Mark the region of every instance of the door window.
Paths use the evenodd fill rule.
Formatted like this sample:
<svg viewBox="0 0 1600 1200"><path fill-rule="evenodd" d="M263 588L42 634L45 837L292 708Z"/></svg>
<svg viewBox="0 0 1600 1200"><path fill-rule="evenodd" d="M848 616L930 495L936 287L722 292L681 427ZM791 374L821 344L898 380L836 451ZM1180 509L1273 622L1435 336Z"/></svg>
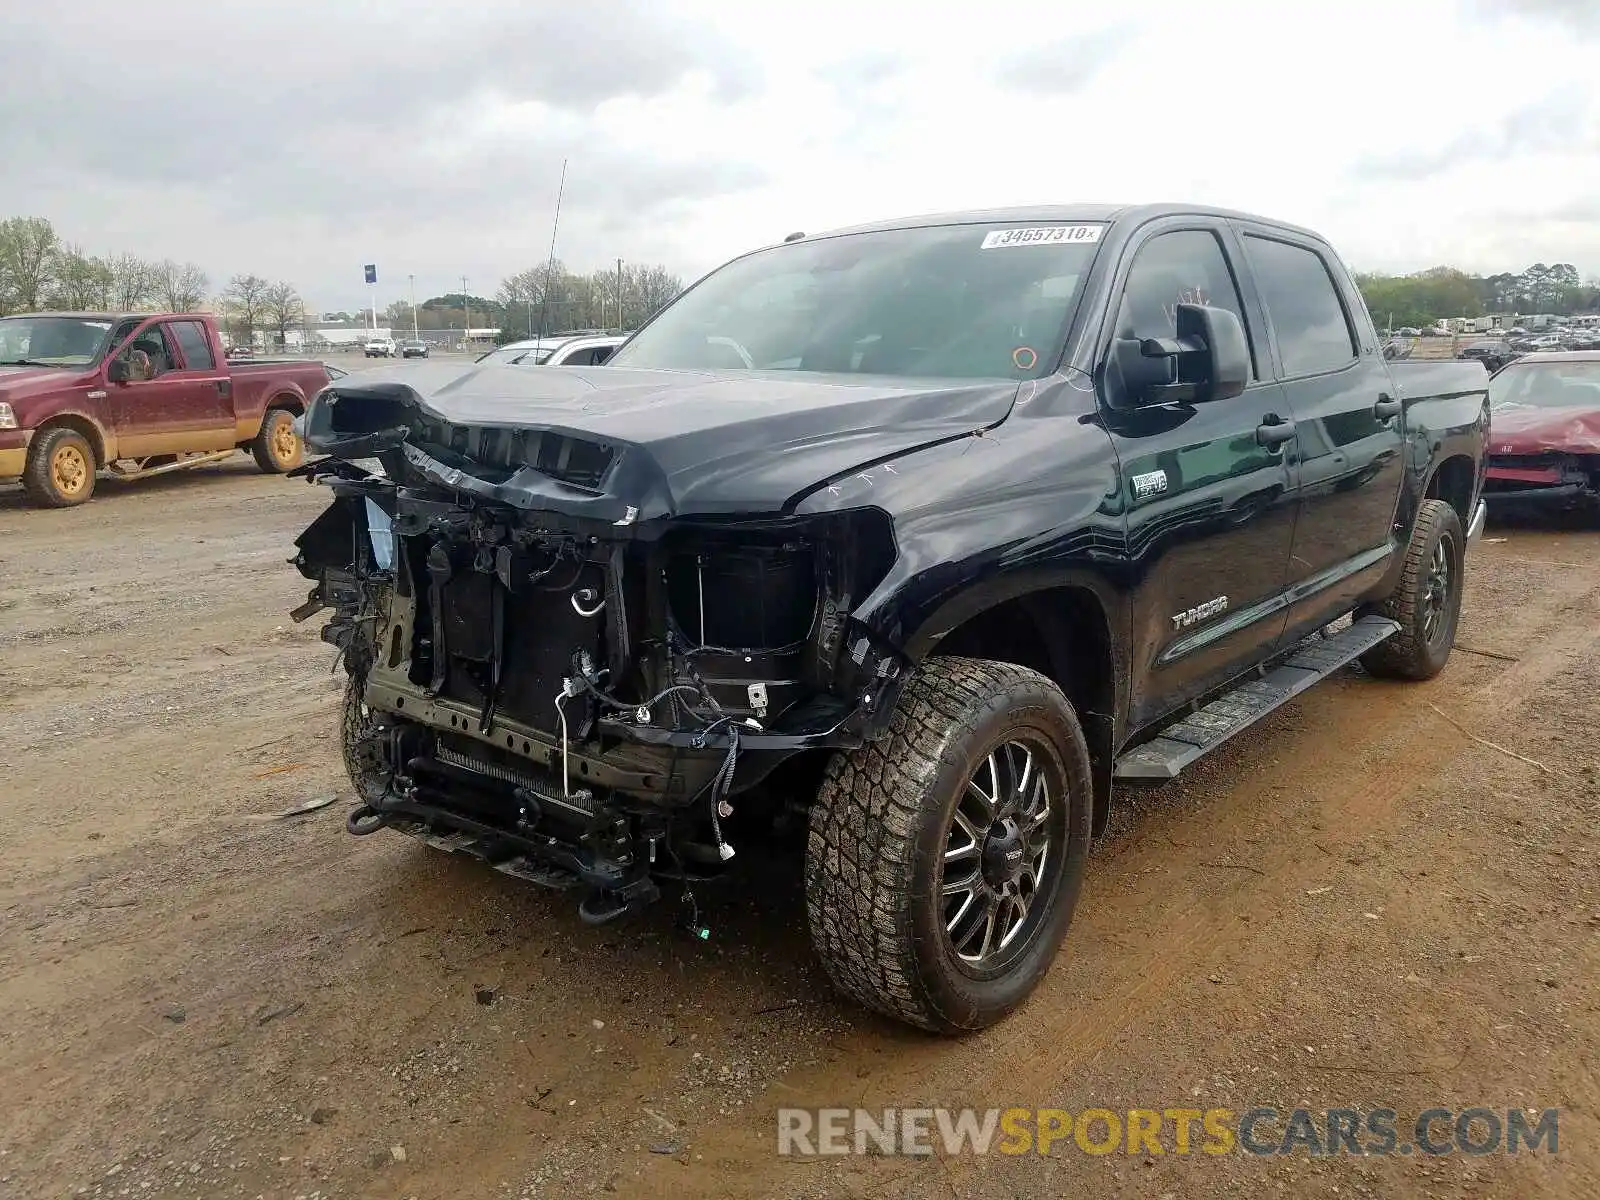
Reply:
<svg viewBox="0 0 1600 1200"><path fill-rule="evenodd" d="M1181 303L1206 305L1232 311L1250 335L1238 289L1219 240L1213 232L1199 230L1183 230L1157 235L1138 250L1127 279L1117 319L1117 338L1173 338L1176 332L1176 306ZM1254 346L1251 342L1252 378L1256 377Z"/></svg>
<svg viewBox="0 0 1600 1200"><path fill-rule="evenodd" d="M1286 377L1294 377L1329 372L1349 365L1357 358L1357 343L1352 326L1326 262L1320 254L1308 248L1265 237L1245 235L1246 252L1276 337Z"/></svg>
<svg viewBox="0 0 1600 1200"><path fill-rule="evenodd" d="M165 331L166 323L159 323L146 327L124 347L117 357L128 364L130 370L129 381L134 382L158 378L174 369L175 358Z"/></svg>
<svg viewBox="0 0 1600 1200"><path fill-rule="evenodd" d="M180 321L174 323L174 328L183 357L185 368L192 371L215 369L215 361L203 324L193 321Z"/></svg>

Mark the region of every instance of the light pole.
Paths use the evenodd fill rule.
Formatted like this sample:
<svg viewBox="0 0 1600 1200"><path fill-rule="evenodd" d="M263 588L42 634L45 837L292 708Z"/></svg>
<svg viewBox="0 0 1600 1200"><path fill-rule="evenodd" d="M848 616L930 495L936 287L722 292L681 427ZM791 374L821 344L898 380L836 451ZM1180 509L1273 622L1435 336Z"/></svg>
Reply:
<svg viewBox="0 0 1600 1200"><path fill-rule="evenodd" d="M413 340L418 340L418 319L415 296L414 274L409 274L408 279L410 282L410 298L413 320Z"/></svg>
<svg viewBox="0 0 1600 1200"><path fill-rule="evenodd" d="M464 327L463 350L467 350L470 340L470 303L467 292L468 282L467 278L464 274L461 278L461 284L464 313Z"/></svg>

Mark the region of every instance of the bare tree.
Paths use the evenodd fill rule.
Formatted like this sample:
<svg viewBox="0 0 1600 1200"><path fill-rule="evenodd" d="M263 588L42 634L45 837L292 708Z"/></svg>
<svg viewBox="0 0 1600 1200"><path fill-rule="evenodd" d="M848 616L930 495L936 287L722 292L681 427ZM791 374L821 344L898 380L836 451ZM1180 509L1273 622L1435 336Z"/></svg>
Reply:
<svg viewBox="0 0 1600 1200"><path fill-rule="evenodd" d="M223 297L237 333L246 341L252 340L254 331L261 323L268 310L268 294L271 285L264 278L251 274L239 274L230 280Z"/></svg>
<svg viewBox="0 0 1600 1200"><path fill-rule="evenodd" d="M195 312L205 300L209 281L204 271L193 263L179 264L167 258L155 266L154 298L161 303L166 312Z"/></svg>
<svg viewBox="0 0 1600 1200"><path fill-rule="evenodd" d="M110 306L125 312L139 311L152 303L159 284L160 265L126 252L111 258L108 263L112 276Z"/></svg>
<svg viewBox="0 0 1600 1200"><path fill-rule="evenodd" d="M22 311L36 310L40 307L52 282L59 244L54 228L47 219L35 217L17 217L0 222L0 290L9 306Z"/></svg>
<svg viewBox="0 0 1600 1200"><path fill-rule="evenodd" d="M264 312L271 325L276 328L279 344L285 344L288 329L302 325L305 317L304 304L296 288L286 281L278 281L267 287L263 297Z"/></svg>
<svg viewBox="0 0 1600 1200"><path fill-rule="evenodd" d="M111 307L113 278L111 266L103 260L86 255L80 246L68 243L62 246L56 253L52 270L53 279L50 301L52 307L69 310L103 310Z"/></svg>
<svg viewBox="0 0 1600 1200"><path fill-rule="evenodd" d="M636 268L631 274L631 289L637 308L630 328L642 323L668 304L684 289L681 278L663 266L653 265ZM625 303L625 315L629 315Z"/></svg>

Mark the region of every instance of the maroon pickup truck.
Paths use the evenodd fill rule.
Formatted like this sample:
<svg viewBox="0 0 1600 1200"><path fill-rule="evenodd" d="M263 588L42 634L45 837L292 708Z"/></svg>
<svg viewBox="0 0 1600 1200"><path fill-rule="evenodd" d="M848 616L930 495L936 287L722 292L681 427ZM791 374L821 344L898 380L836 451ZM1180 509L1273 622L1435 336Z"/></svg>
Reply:
<svg viewBox="0 0 1600 1200"><path fill-rule="evenodd" d="M35 503L59 508L87 502L101 470L120 478L139 478L217 461L240 451L249 451L264 472L282 473L300 464L303 452L294 419L330 380L330 369L320 363L288 360L229 363L210 314L43 313L0 318L0 482L19 479Z"/></svg>

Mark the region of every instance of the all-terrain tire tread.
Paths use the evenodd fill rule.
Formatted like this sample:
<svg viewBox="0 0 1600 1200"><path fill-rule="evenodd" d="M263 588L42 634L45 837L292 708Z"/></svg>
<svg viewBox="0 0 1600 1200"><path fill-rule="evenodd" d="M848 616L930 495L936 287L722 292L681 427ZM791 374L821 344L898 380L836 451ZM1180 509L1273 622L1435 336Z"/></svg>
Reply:
<svg viewBox="0 0 1600 1200"><path fill-rule="evenodd" d="M1401 627L1398 632L1362 656L1362 666L1371 674L1382 678L1424 680L1438 673L1430 664L1427 646L1420 635L1418 612L1436 533L1453 523L1459 547L1461 535L1459 518L1449 503L1438 499L1428 499L1421 505L1406 552L1400 579L1391 595L1366 611L1394 620ZM1453 586L1459 590L1462 584L1458 570Z"/></svg>
<svg viewBox="0 0 1600 1200"><path fill-rule="evenodd" d="M952 1029L952 1021L918 979L912 952L913 936L907 898L913 886L914 848L920 817L944 755L951 752L958 730L978 724L998 708L1016 712L1012 697L1018 683L1058 691L1050 680L1034 671L1010 663L950 656L930 657L907 682L884 737L851 752L833 755L810 813L806 875L808 921L813 945L831 981L842 992L870 1009L933 1032Z"/></svg>

